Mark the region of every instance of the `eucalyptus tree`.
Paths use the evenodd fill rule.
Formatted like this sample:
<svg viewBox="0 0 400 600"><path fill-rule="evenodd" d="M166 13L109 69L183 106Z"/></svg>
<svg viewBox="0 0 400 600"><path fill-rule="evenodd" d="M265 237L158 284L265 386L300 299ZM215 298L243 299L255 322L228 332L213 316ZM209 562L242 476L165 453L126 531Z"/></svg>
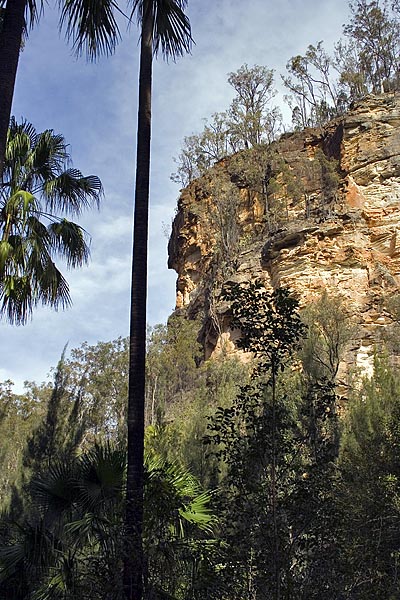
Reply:
<svg viewBox="0 0 400 600"><path fill-rule="evenodd" d="M20 52L24 34L38 21L44 6L43 0L0 0L0 9L3 13L0 25L0 176L2 172L6 147L7 131L10 119L13 96ZM115 14L115 3L111 0L97 0L93 2L86 0L59 0L60 14L59 27L66 30L66 37L72 40L74 48L78 54L85 50L89 59L93 59L102 53L110 53L115 47L120 36Z"/></svg>
<svg viewBox="0 0 400 600"><path fill-rule="evenodd" d="M236 72L229 72L227 82L235 90L236 94L226 111L212 114L210 119L205 119L205 125L203 131L199 134L193 134L184 138L181 152L175 160L178 166L177 172L171 175L171 179L185 187L196 178L200 177L217 162L240 151L272 143L276 138L282 124L282 116L278 107L270 104L277 92L274 88L274 71L264 66L255 65L251 67L244 63Z"/></svg>
<svg viewBox="0 0 400 600"><path fill-rule="evenodd" d="M269 106L276 93L273 87L274 81L274 71L263 66L255 65L251 67L244 63L236 72L228 73L228 82L234 89L236 94L228 110L228 116L230 139L230 143L234 152L244 148L254 147L263 142L271 143L276 135L280 114L278 109Z"/></svg>
<svg viewBox="0 0 400 600"><path fill-rule="evenodd" d="M354 44L358 53L358 71L365 74L365 78L373 93L381 93L390 89L397 89L398 85L399 57L400 52L399 43L399 5L397 1L392 3L387 0L356 0L349 3L351 14L350 22L343 29L344 33Z"/></svg>
<svg viewBox="0 0 400 600"><path fill-rule="evenodd" d="M58 257L65 259L67 266L74 268L86 263L89 257L88 237L84 229L66 217L80 214L82 210L98 204L102 194L102 184L97 176L83 176L79 170L67 167L71 161L63 135L55 134L51 129L38 134L33 125L27 122L18 123L12 118L9 130L3 173L3 184L0 188L0 312L10 323L23 324L30 317L33 310L38 304L49 305L57 309L70 305L69 286L54 261Z"/></svg>

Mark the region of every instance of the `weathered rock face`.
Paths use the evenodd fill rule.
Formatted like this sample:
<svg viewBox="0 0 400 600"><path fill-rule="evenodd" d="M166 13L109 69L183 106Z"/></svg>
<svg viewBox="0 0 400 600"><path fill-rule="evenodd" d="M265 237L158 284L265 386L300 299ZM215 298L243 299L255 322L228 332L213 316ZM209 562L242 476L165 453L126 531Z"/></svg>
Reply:
<svg viewBox="0 0 400 600"><path fill-rule="evenodd" d="M191 318L201 312L205 318L204 337L206 356L218 351L222 343L232 344L227 307L218 301L219 291L225 280L242 281L260 278L273 288L285 284L298 295L303 305L314 300L325 290L329 295L343 295L349 315L358 328L346 358L348 364L370 365L374 346L381 338L382 330L393 321L384 306L384 299L398 292L400 285L400 98L383 95L367 98L355 106L351 113L331 123L323 130L312 129L284 136L261 156L246 155L260 174L249 181L248 170L233 157L217 165L204 177L193 182L181 195L169 245L169 266L178 272L176 306Z"/></svg>

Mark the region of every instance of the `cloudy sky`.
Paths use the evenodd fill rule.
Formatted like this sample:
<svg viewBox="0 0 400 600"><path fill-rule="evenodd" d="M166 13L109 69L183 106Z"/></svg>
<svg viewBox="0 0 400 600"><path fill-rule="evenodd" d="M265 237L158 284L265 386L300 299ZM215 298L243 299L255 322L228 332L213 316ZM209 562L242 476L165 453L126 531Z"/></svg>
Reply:
<svg viewBox="0 0 400 600"><path fill-rule="evenodd" d="M137 105L138 39L136 26L127 31L122 24L123 40L112 57L91 65L75 58L58 32L56 11L47 6L45 15L30 36L21 55L13 108L14 117L28 119L40 131L49 128L64 135L69 144L74 165L85 174L97 174L103 182L105 194L100 211L84 215L79 221L92 235L90 266L66 273L74 305L64 313L42 308L36 311L31 322L24 326L16 327L0 321L0 381L11 378L15 383L15 392L22 391L24 380L45 381L52 366L56 365L65 343L72 349L85 341L91 344L128 335L128 324ZM154 68L150 235L149 248L149 290L148 319L150 324L165 322L174 307L176 273L167 270L167 239L179 192L178 186L169 180L174 168L173 157L178 155L183 137L202 130L203 118L227 108L234 94L226 82L228 72L236 71L243 63L263 65L275 69L277 88L288 58L304 52L308 44L323 40L329 51L341 35L342 26L348 19L348 0L247 0L189 0L188 11L196 44L191 54L174 63L165 64L160 58Z"/></svg>

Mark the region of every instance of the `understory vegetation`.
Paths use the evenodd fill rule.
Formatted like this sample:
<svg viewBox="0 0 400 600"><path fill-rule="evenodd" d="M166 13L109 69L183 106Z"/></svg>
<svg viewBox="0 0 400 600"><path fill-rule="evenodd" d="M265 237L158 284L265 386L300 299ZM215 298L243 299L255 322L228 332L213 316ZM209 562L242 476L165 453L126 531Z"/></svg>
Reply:
<svg viewBox="0 0 400 600"><path fill-rule="evenodd" d="M345 313L342 298L323 295L311 308L300 311L296 299L284 288L268 293L261 283L225 286L222 297L231 304L232 327L242 332L237 346L253 356L251 363L226 356L204 362L198 338L199 323L176 316L148 331L147 374L144 546L145 598L206 599L365 599L398 597L400 434L400 377L386 354L376 355L371 379L354 372L346 381L338 380L339 366L355 328ZM11 382L2 383L0 427L3 442L1 454L0 597L10 599L121 598L122 539L126 455L127 339L83 346L60 358L52 385L27 383L25 395L13 394Z"/></svg>

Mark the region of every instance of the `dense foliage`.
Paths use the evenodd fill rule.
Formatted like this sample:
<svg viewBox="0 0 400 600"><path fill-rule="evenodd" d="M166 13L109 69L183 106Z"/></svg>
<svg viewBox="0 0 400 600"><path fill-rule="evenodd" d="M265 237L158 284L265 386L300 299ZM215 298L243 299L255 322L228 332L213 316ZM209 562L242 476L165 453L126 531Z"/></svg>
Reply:
<svg viewBox="0 0 400 600"><path fill-rule="evenodd" d="M397 572L399 545L398 459L400 413L398 403L400 380L388 357L376 357L374 376L368 380L355 376L347 384L347 400L340 399L335 391L338 367L354 329L345 314L342 299L324 296L300 316L296 300L284 288L270 294L258 283L228 287L223 292L232 309L232 325L242 333L238 345L253 356L251 371L233 358L203 362L197 338L198 324L176 317L148 332L148 359L145 522L145 598L242 600L349 599L396 598L399 592ZM121 582L125 455L118 447L125 437L127 343L121 339L91 347L86 344L62 358L54 374L54 385L27 384L25 395L15 396L10 382L2 384L1 432L12 431L1 451L1 487L3 511L0 532L0 598L122 598Z"/></svg>

